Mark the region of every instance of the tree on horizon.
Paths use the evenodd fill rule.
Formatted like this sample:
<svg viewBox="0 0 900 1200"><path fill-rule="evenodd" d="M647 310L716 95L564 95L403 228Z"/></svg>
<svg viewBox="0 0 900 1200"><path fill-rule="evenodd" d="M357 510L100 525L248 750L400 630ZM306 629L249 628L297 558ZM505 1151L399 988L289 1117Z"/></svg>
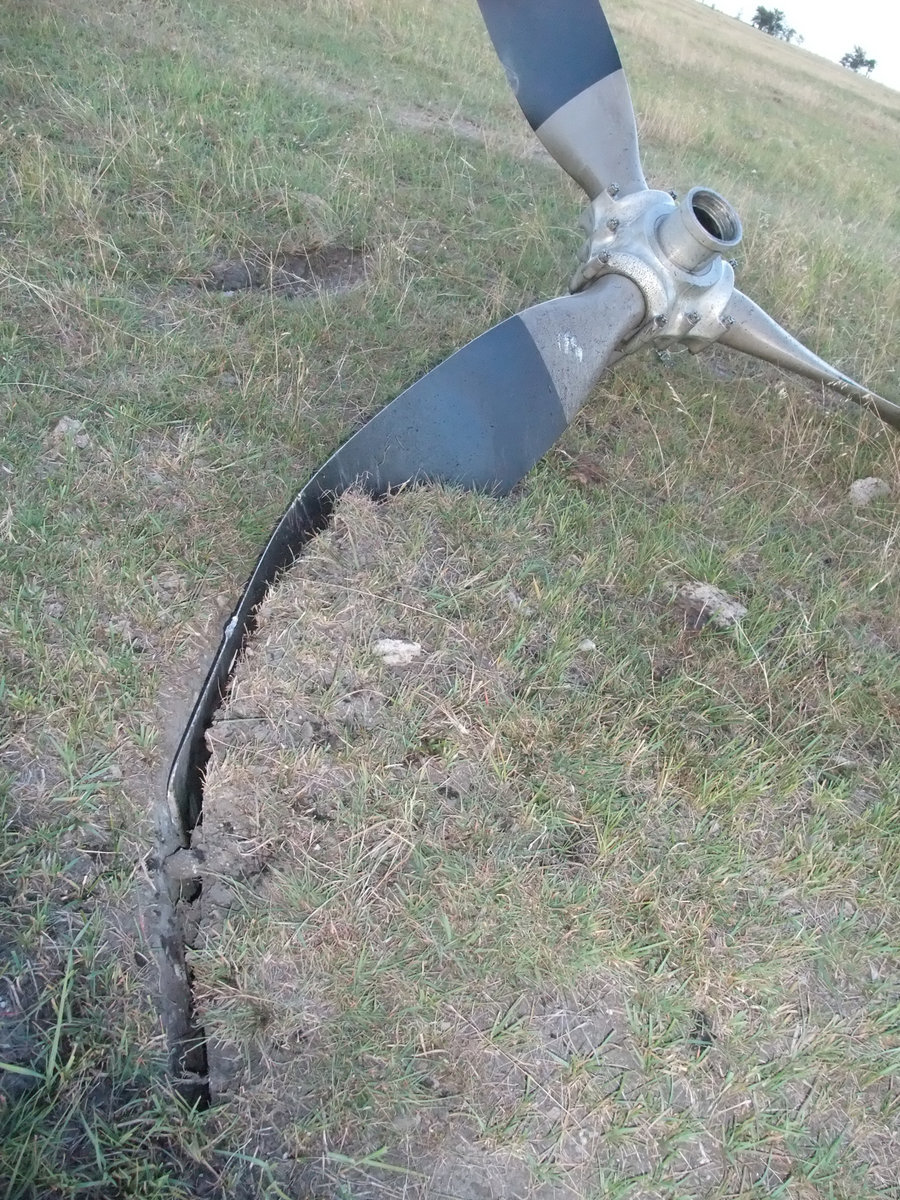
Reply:
<svg viewBox="0 0 900 1200"><path fill-rule="evenodd" d="M750 22L752 26L763 32L789 43L798 37L797 31L786 24L786 16L783 10L767 8L760 4Z"/></svg>
<svg viewBox="0 0 900 1200"><path fill-rule="evenodd" d="M857 72L865 67L867 77L877 65L875 60L867 56L865 51L860 45L855 45L852 51L845 54L840 61L840 65Z"/></svg>

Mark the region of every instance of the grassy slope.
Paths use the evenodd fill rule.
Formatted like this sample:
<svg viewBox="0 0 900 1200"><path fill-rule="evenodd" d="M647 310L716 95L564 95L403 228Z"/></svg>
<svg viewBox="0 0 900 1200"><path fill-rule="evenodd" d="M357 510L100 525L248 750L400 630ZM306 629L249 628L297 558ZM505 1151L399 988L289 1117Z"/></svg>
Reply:
<svg viewBox="0 0 900 1200"><path fill-rule="evenodd" d="M44 1079L28 1100L9 1103L2 1176L46 1196L75 1186L178 1194L167 1173L190 1179L185 1163L214 1153L144 1098L161 1050L145 997L153 979L135 922L136 866L151 836L146 787L161 757L159 696L203 650L219 594L230 595L292 488L362 416L491 321L559 288L575 246L576 193L532 148L470 5L412 3L119 5L115 14L83 1L18 7L5 16L1 137L7 172L2 211L2 380L8 391L0 443L6 506L0 517L3 554L4 887L8 900L0 973L16 984L11 1005L32 1013L28 1028L9 1020L6 1056ZM825 355L890 396L899 391L890 348L896 344L898 224L898 96L688 2L609 6L638 103L650 181L665 187L707 181L732 197L746 220L740 284ZM855 521L842 502L850 478L874 473L896 480L896 461L886 436L855 414L822 422L806 387L744 363L727 382L678 357L667 369L652 361L629 364L565 446L571 457L607 438L608 469L644 512L655 496L668 547L692 573L729 580L715 543L678 539L679 520L699 495L714 520L778 534L762 546L768 580L788 590L817 570L823 539ZM200 292L188 282L214 259L318 241L366 245L376 263L366 289L306 306L256 293L231 297ZM893 585L891 506L862 520L880 522L883 555L872 595L880 601ZM864 592L851 615L894 648L894 618L869 611ZM83 421L90 444L51 444L47 435L62 415ZM872 566L847 549L827 593L838 607L846 577ZM773 479L790 480L802 501L765 500ZM700 456L708 473L701 488L677 475ZM541 479L564 479L569 459L554 455ZM652 421L653 438L634 439L630 421ZM603 432L621 409L622 434Z"/></svg>
<svg viewBox="0 0 900 1200"><path fill-rule="evenodd" d="M412 494L379 511L357 501L342 506L334 530L274 592L213 739L203 827L204 924L193 960L217 1088L241 1114L248 1147L274 1161L288 1194L431 1195L556 1198L611 1196L858 1195L890 1194L900 1137L894 1087L898 913L892 660L850 610L896 619L894 596L870 597L880 571L881 523L863 523L826 539L825 558L839 557L840 595L819 551L802 572L794 554L802 501L789 464L717 514L715 472L672 460L663 487L629 486L617 469L631 447L651 465L657 448L649 422L634 413L616 424L617 443L565 478L547 468L510 502ZM751 610L738 633L686 633L673 594L681 584L705 572L739 594ZM424 654L404 669L382 666L372 642L384 635L419 641ZM598 475L614 504L598 503Z"/></svg>

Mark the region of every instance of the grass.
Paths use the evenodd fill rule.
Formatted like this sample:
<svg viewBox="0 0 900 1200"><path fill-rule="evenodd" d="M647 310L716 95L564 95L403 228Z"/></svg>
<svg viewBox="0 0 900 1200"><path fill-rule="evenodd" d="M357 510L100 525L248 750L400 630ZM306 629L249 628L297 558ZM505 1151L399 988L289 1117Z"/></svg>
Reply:
<svg viewBox="0 0 900 1200"><path fill-rule="evenodd" d="M6 14L0 122L5 185L0 207L0 379L6 391L0 433L2 805L0 987L12 989L2 1027L3 1091L0 1196L186 1195L274 1177L253 1131L179 1109L164 1085L141 861L154 843L153 808L183 703L250 562L294 489L350 429L447 353L501 317L562 288L577 244L578 195L554 167L536 155L471 5L378 0L349 4L97 4L45 2ZM853 514L844 500L851 479L876 474L897 485L895 447L869 418L821 408L808 387L750 363L712 357L713 369L679 357L628 362L534 480L553 500L542 538L587 558L583 578L626 595L626 612L601 626L607 696L627 695L618 747L668 746L665 768L693 841L678 850L664 809L650 847L632 808L606 813L603 838L659 867L610 895L607 941L629 986L628 1023L646 1077L694 1027L690 1000L651 990L661 929L699 971L700 942L677 900L701 866L750 922L798 891L828 912L829 929L786 942L785 971L811 956L836 979L864 968L878 933L886 972L868 986L890 996L895 939L890 919L894 697L890 669L896 646L894 502ZM888 396L896 396L897 226L896 94L685 0L608 6L638 106L646 171L656 187L708 183L732 198L745 220L738 284L822 354ZM372 263L365 287L305 304L261 290L229 296L195 286L214 261L274 255L316 243L361 247ZM891 1008L874 998L861 1025L797 1033L789 1069L841 1073L851 1049L866 1080L882 1071L890 1118ZM705 578L752 601L750 634L682 645L663 615L673 579ZM866 1194L846 1151L823 1136L800 1160L809 1177L768 1186L773 1194ZM765 990L775 961L761 949L750 981L764 999L727 1033L746 1063L763 1035L752 1021L773 1004L772 1046L798 1029ZM775 785L783 798L807 788L809 811L785 811L783 840L748 848L742 814ZM554 656L536 659L552 690L521 699L523 744L567 725ZM723 1143L735 1158L795 1137L791 1111L766 1126L763 1106L734 1117ZM514 568L542 604L577 585L542 545ZM627 1104L606 1127L625 1145L636 1120ZM874 796L863 818L848 801L861 779ZM52 434L62 416L82 422L87 439ZM378 1147L350 1150L366 1171L384 1164ZM763 874L741 875L749 856L771 848ZM787 1087L767 1067L750 1093ZM528 1115L501 1109L508 1142ZM606 1195L664 1186L605 1181ZM497 1016L466 1012L483 1039ZM326 1170L357 1179L334 1148ZM526 498L511 527L538 519ZM610 523L595 547L594 508Z"/></svg>
<svg viewBox="0 0 900 1200"><path fill-rule="evenodd" d="M629 421L629 444L643 456L630 496L608 478L616 512L635 525L649 504L679 506L677 522L660 513L636 554L593 486L577 489L546 467L519 500L498 503L440 493L408 496L386 517L355 501L340 510L337 529L273 595L221 723L215 726L200 848L212 893L192 962L219 1085L247 1130L278 1129L284 1189L394 1193L534 1195L546 1176L567 1195L800 1195L813 1184L829 1196L891 1195L896 1134L894 977L897 935L892 655L848 615L858 601L887 627L896 625L895 593L873 602L883 524L845 529L836 518L846 499L820 500L805 573L797 569L801 525L776 529L797 507L798 471L812 441L807 427L765 487L718 506L715 478L689 459L667 462L668 500L661 500L653 426ZM736 631L688 633L673 599L682 581L710 577L748 600L751 615ZM404 671L380 668L371 646L379 635L414 638L426 649L422 664ZM844 563L840 581L822 568L824 559ZM702 481L714 495L683 503Z"/></svg>

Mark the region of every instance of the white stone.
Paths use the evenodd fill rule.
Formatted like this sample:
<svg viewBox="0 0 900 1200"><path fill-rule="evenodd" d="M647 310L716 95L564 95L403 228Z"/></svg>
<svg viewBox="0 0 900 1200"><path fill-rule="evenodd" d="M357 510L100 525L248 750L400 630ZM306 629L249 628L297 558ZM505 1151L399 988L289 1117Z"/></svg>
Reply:
<svg viewBox="0 0 900 1200"><path fill-rule="evenodd" d="M890 495L891 489L887 482L877 477L868 477L854 481L850 486L849 493L851 503L855 506L865 506L873 501Z"/></svg>
<svg viewBox="0 0 900 1200"><path fill-rule="evenodd" d="M375 653L381 657L387 666L406 666L422 654L422 648L419 643L387 638L375 640L373 647Z"/></svg>
<svg viewBox="0 0 900 1200"><path fill-rule="evenodd" d="M733 627L747 615L748 610L742 604L714 586L706 583L687 584L679 590L678 599L682 606L698 615L703 614L705 620L722 629Z"/></svg>
<svg viewBox="0 0 900 1200"><path fill-rule="evenodd" d="M86 431L83 423L75 418L64 416L58 422L51 432L48 439L51 445L56 446L68 442L81 449L87 448L90 444L90 438Z"/></svg>

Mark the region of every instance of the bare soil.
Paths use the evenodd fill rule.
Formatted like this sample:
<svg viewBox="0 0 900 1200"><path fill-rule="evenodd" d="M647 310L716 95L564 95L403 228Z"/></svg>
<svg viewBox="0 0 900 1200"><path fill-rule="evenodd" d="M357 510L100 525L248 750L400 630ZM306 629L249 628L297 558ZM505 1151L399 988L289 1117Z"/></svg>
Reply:
<svg viewBox="0 0 900 1200"><path fill-rule="evenodd" d="M264 288L281 295L301 298L324 292L341 293L359 285L365 280L368 260L365 252L351 247L336 245L324 245L269 252L254 251L241 258L225 257L212 264L207 273L197 281L206 289L228 292Z"/></svg>

